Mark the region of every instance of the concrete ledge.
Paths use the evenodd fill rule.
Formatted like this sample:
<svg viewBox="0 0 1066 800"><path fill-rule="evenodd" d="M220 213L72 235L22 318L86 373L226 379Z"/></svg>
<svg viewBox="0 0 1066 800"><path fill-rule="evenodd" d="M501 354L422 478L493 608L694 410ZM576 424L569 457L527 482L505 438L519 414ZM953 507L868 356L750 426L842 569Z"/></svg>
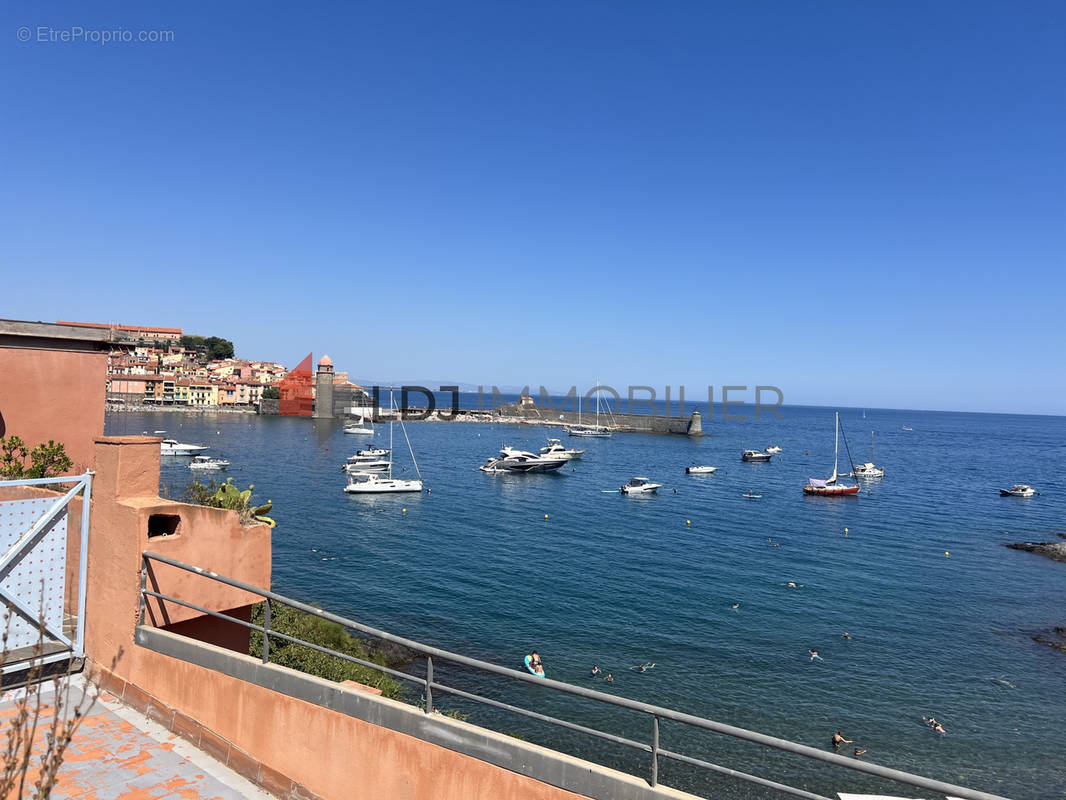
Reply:
<svg viewBox="0 0 1066 800"><path fill-rule="evenodd" d="M136 628L136 643L141 647L186 662L413 737L571 792L600 800L698 800L694 795L660 786L652 787L642 779L480 727L436 714L427 714L415 707L276 665L148 626Z"/></svg>

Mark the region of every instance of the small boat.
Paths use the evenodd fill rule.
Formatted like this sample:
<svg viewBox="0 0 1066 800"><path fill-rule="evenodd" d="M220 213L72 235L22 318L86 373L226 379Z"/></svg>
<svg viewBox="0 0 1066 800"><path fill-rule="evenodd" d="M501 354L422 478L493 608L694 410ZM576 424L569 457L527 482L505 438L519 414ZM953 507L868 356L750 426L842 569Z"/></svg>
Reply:
<svg viewBox="0 0 1066 800"><path fill-rule="evenodd" d="M749 490L748 492L742 494L741 496L747 499L761 499L762 495Z"/></svg>
<svg viewBox="0 0 1066 800"><path fill-rule="evenodd" d="M808 484L803 487L803 493L824 496L845 496L858 494L860 488L858 484L850 486L837 483L838 477L838 451L839 441L842 430L839 420L839 411L836 416L834 455L834 468L832 476L825 480L809 478ZM856 471L853 463L852 463L852 474ZM845 445L847 449L847 442L845 437ZM848 450L850 463L850 448Z"/></svg>
<svg viewBox="0 0 1066 800"><path fill-rule="evenodd" d="M657 492L658 489L662 487L662 484L654 483L645 477L634 477L626 484L619 488L622 494L648 494Z"/></svg>
<svg viewBox="0 0 1066 800"><path fill-rule="evenodd" d="M873 461L859 465L853 472L853 476L859 478L879 478L884 476L884 467L877 467ZM874 458L874 433L871 431L871 457Z"/></svg>
<svg viewBox="0 0 1066 800"><path fill-rule="evenodd" d="M385 459L359 459L357 456L352 458L356 460L349 459L342 467L342 471L346 472L350 475L376 473L384 473L388 471L391 465L391 460Z"/></svg>
<svg viewBox="0 0 1066 800"><path fill-rule="evenodd" d="M397 479L384 475L371 473L369 474L350 474L347 485L343 488L346 493L355 494L400 493L406 492L413 493L423 492L423 483L421 479Z"/></svg>
<svg viewBox="0 0 1066 800"><path fill-rule="evenodd" d="M559 439L549 438L545 447L540 448L539 453L542 455L557 458L563 458L567 460L580 460L583 455L586 451L578 449L568 449L563 446Z"/></svg>
<svg viewBox="0 0 1066 800"><path fill-rule="evenodd" d="M745 450L742 454L741 459L745 462L769 462L773 455L767 452L762 452L754 450Z"/></svg>
<svg viewBox="0 0 1066 800"><path fill-rule="evenodd" d="M904 431L913 431L913 428L908 426L903 426L902 429Z"/></svg>
<svg viewBox="0 0 1066 800"><path fill-rule="evenodd" d="M772 455L782 452L782 447L775 445L765 448L764 452Z"/></svg>
<svg viewBox="0 0 1066 800"><path fill-rule="evenodd" d="M359 419L350 423L345 425L343 429L343 434L362 435L373 435L374 431L372 425L369 428L361 416Z"/></svg>
<svg viewBox="0 0 1066 800"><path fill-rule="evenodd" d="M180 443L173 439L164 439L161 443L161 455L165 455L184 456L193 455L209 448L204 446Z"/></svg>
<svg viewBox="0 0 1066 800"><path fill-rule="evenodd" d="M367 458L380 458L387 457L390 452L388 448L367 448L365 449L361 449L356 452L356 457Z"/></svg>
<svg viewBox="0 0 1066 800"><path fill-rule="evenodd" d="M532 656L527 654L524 658L524 663L527 670L534 675L541 677L545 677L545 673L542 664L539 672L532 666Z"/></svg>
<svg viewBox="0 0 1066 800"><path fill-rule="evenodd" d="M1030 486L1025 484L1015 484L1008 490L1000 489L1000 496L1010 496L1027 498L1032 497L1036 494L1035 490Z"/></svg>
<svg viewBox="0 0 1066 800"><path fill-rule="evenodd" d="M530 452L517 450L508 446L501 448L499 457L490 457L478 469L487 473L517 472L523 473L544 472L558 470L571 459L555 456L537 455Z"/></svg>
<svg viewBox="0 0 1066 800"><path fill-rule="evenodd" d="M717 467L704 465L694 465L685 468L685 474L713 474L717 469Z"/></svg>
<svg viewBox="0 0 1066 800"><path fill-rule="evenodd" d="M231 462L228 460L215 458L204 455L195 455L193 461L189 464L189 468L195 470L222 470L228 468Z"/></svg>

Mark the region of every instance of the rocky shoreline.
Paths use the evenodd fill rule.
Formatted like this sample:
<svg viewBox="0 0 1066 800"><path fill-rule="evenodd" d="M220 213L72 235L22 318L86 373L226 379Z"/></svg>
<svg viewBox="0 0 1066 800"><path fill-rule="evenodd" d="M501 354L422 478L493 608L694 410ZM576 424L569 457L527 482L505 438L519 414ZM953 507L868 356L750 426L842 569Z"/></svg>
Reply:
<svg viewBox="0 0 1066 800"><path fill-rule="evenodd" d="M1066 541L1060 542L1027 542L1006 544L1005 546L1011 549L1021 550L1042 555L1059 562L1066 563ZM1059 533L1058 536L1063 539L1066 539L1066 533Z"/></svg>

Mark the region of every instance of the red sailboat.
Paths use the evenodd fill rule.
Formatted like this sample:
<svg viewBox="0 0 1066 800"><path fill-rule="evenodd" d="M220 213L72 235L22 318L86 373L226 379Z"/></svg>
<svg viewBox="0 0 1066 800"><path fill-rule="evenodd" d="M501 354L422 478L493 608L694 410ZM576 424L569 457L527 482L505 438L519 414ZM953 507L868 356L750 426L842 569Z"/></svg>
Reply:
<svg viewBox="0 0 1066 800"><path fill-rule="evenodd" d="M825 480L809 478L808 484L803 487L803 491L808 494L826 496L837 496L854 495L858 493L860 488L858 485L848 485L838 484L838 452L841 429L839 421L839 412L836 412L836 424L834 444L834 468L832 476ZM849 460L850 462L850 448L847 448L847 442L845 437L845 445L848 450ZM852 463L852 475L855 467Z"/></svg>

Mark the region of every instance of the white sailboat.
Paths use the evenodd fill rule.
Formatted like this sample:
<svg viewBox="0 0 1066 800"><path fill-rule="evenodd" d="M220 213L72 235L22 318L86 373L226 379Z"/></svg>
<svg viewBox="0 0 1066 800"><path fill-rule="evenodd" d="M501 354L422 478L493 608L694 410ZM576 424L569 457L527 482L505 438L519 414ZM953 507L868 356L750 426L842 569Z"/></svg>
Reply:
<svg viewBox="0 0 1066 800"><path fill-rule="evenodd" d="M390 405L393 411L389 425L389 459L386 474L358 472L349 474L347 484L344 489L347 494L410 493L421 493L424 484L401 416L400 423L418 479L398 479L393 477L393 424L397 416L392 393L390 389Z"/></svg>
<svg viewBox="0 0 1066 800"><path fill-rule="evenodd" d="M346 424L343 429L343 434L364 435L374 435L373 422L368 427L363 417L359 417L356 421Z"/></svg>
<svg viewBox="0 0 1066 800"><path fill-rule="evenodd" d="M600 403L599 382L597 378L596 385L596 422L594 427L587 426L581 424L581 396L578 397L578 417L579 415L578 425L567 429L568 435L589 438L609 438L613 435L610 430L601 426L599 421L600 413Z"/></svg>
<svg viewBox="0 0 1066 800"><path fill-rule="evenodd" d="M837 483L839 477L838 468L838 453L841 430L839 419L839 411L836 415L834 445L834 469L831 477L825 480L809 478L808 484L803 487L803 493L824 496L845 496L857 494L860 489L859 485L850 486ZM848 450L849 461L850 463L850 451L845 437L845 445ZM852 474L856 470L852 463Z"/></svg>

